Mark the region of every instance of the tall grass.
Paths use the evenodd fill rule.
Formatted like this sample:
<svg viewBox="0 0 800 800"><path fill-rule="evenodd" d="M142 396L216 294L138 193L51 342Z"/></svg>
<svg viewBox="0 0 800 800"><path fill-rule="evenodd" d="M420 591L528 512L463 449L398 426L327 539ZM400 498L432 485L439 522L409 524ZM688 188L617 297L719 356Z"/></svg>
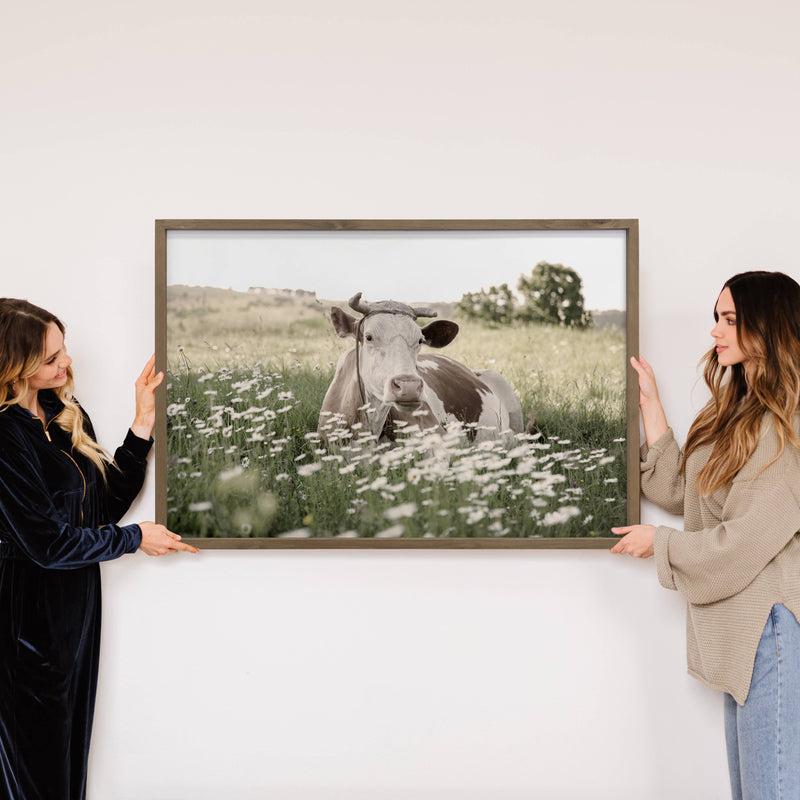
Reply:
<svg viewBox="0 0 800 800"><path fill-rule="evenodd" d="M469 445L464 430L452 425L445 435L405 428L394 445L378 444L363 431L337 430L323 441L316 432L319 411L339 354L348 346L333 334L325 308L310 299L269 305L232 291L226 303L215 296L209 311L172 298L182 314L170 312L168 403L168 525L183 534L204 536L559 537L606 535L610 527L625 522L624 338L618 330L574 331L544 327L485 329L467 322L446 353L475 369L493 368L510 380L522 402L529 429L508 447L492 441Z"/></svg>
<svg viewBox="0 0 800 800"><path fill-rule="evenodd" d="M458 426L443 435L413 429L403 433L396 445L379 445L364 432L339 431L327 437L326 445L316 433L317 413L332 373L291 367L275 372L256 367L249 370L221 370L215 373L177 372L170 379L170 396L183 398L169 406L168 526L185 534L207 536L297 535L310 536L577 536L590 535L624 521L624 472L622 440L591 449L576 442L537 433L521 434L511 449L493 441L471 446Z"/></svg>

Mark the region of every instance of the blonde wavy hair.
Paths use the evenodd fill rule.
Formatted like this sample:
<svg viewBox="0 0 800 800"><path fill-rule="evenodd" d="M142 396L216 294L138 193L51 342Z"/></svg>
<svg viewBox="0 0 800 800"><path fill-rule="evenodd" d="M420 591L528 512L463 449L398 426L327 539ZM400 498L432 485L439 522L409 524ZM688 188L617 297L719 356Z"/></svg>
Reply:
<svg viewBox="0 0 800 800"><path fill-rule="evenodd" d="M0 413L19 402L27 393L29 380L42 366L45 356L44 352L47 330L50 323L55 323L63 335L65 331L63 323L51 313L24 300L0 297ZM67 384L53 390L65 407L53 421L70 435L73 447L94 463L104 478L111 459L108 453L96 443L84 428L84 417L80 407L73 397L73 379L72 368L67 367Z"/></svg>
<svg viewBox="0 0 800 800"><path fill-rule="evenodd" d="M700 446L713 443L711 456L697 477L697 487L700 494L709 495L718 488L729 484L750 458L758 445L762 419L768 411L774 416L780 449L771 464L784 452L787 442L800 450L800 441L795 430L795 416L800 408L800 284L781 272L752 271L734 275L722 288L729 288L735 306L737 340L747 362L747 368L741 363L728 367L720 365L714 347L704 356L704 378L712 396L693 423L687 438L682 466L685 472L686 458Z"/></svg>

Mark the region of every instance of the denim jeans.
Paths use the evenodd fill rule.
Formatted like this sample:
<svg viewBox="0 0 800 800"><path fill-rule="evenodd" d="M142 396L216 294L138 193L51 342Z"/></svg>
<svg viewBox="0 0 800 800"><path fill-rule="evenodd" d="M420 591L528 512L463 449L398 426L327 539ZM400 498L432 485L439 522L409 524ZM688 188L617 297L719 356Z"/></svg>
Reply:
<svg viewBox="0 0 800 800"><path fill-rule="evenodd" d="M739 706L729 694L725 694L725 732L733 800L798 800L800 796L800 626L792 613L782 605L775 605L772 609L757 650L750 692L744 705Z"/></svg>

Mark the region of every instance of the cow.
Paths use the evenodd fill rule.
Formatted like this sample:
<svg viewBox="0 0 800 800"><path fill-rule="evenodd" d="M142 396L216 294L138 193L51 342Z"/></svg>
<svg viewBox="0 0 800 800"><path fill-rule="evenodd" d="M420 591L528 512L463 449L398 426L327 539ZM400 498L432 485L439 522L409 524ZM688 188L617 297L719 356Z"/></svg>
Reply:
<svg viewBox="0 0 800 800"><path fill-rule="evenodd" d="M436 317L438 313L434 308L416 308L390 300L367 304L360 291L349 300L349 307L363 316L356 318L337 306L332 307L330 314L334 329L340 338L353 338L356 343L339 358L333 380L325 396L319 417L318 432L325 438L334 428L367 429L377 441L394 441L398 426L417 425L422 429L444 430L449 423L462 422L471 440L502 439L510 443L514 435L523 431L523 418L520 403L513 390L501 375L489 370L474 371L447 356L420 352L422 345L440 349L452 342L459 330L457 323L447 320L435 320L420 328L415 321L421 317Z"/></svg>

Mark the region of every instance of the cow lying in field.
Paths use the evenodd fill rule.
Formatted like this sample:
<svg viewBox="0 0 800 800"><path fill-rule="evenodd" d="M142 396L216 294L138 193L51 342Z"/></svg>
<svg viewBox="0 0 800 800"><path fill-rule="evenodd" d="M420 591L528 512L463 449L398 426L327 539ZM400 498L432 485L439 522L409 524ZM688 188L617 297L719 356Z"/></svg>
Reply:
<svg viewBox="0 0 800 800"><path fill-rule="evenodd" d="M489 370L474 371L445 356L420 352L422 345L440 349L450 343L458 333L458 324L447 320L436 320L420 328L415 321L420 317L436 317L438 312L430 308L415 308L392 301L366 304L359 293L349 300L350 308L364 315L357 319L335 305L330 311L333 325L339 337L355 339L354 346L341 356L321 409L318 430L324 436L336 427L366 428L379 440L394 440L397 422L441 429L451 422L463 422L476 441L501 438L511 441L513 434L524 430L521 406L512 388L500 374Z"/></svg>

